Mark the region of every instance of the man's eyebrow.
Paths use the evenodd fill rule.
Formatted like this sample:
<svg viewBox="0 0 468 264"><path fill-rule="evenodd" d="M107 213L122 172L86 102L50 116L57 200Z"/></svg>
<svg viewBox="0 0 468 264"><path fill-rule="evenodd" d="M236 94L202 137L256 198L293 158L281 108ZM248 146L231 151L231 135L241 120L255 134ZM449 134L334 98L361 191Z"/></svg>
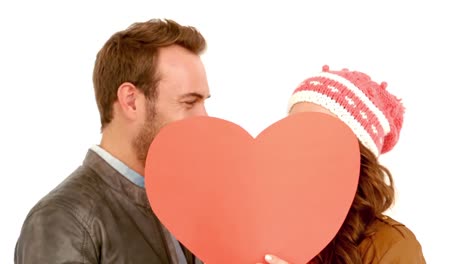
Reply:
<svg viewBox="0 0 468 264"><path fill-rule="evenodd" d="M181 96L180 99L184 99L192 97L196 97L200 99L205 99L203 98L207 99L211 97L211 94L210 94L207 96L205 96L199 93L195 92L190 92L192 93L188 93Z"/></svg>

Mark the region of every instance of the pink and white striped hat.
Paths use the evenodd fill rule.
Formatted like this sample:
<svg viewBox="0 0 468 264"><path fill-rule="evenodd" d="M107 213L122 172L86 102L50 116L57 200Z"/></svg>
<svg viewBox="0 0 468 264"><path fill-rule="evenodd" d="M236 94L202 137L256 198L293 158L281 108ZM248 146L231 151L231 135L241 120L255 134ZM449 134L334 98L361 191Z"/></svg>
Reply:
<svg viewBox="0 0 468 264"><path fill-rule="evenodd" d="M309 102L317 104L327 109L339 118L350 127L362 144L374 153L377 157L391 150L396 144L398 140L403 121L404 109L400 99L391 94L386 90L387 84L384 82L379 84L371 80L369 76L361 72L344 69L340 71L330 71L326 64L320 73L308 78L299 85L292 95L288 103L288 113L294 104L301 102Z"/></svg>

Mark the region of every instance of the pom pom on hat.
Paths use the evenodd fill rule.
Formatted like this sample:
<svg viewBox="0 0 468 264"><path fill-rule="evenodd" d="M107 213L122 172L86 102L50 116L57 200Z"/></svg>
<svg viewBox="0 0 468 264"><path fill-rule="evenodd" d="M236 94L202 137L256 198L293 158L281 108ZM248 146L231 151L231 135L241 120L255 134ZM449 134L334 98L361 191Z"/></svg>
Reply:
<svg viewBox="0 0 468 264"><path fill-rule="evenodd" d="M309 102L320 105L327 109L339 118L351 128L363 145L373 152L377 157L391 150L395 146L398 141L403 122L405 109L400 99L388 92L386 81L379 84L372 80L367 74L357 71L351 71L347 69L343 69L340 71L331 71L328 65L324 65L321 72L304 80L294 91L288 103L288 113L295 104L301 102Z"/></svg>

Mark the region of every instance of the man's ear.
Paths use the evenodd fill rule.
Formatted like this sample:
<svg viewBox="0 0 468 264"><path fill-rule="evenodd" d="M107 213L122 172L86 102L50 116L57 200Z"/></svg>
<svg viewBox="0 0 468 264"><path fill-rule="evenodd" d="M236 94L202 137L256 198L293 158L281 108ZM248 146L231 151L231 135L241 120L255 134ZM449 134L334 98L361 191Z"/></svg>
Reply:
<svg viewBox="0 0 468 264"><path fill-rule="evenodd" d="M136 86L131 83L127 82L123 82L119 87L117 93L117 102L120 107L122 114L127 118L131 120L135 120L137 117L137 98L139 94L139 91Z"/></svg>

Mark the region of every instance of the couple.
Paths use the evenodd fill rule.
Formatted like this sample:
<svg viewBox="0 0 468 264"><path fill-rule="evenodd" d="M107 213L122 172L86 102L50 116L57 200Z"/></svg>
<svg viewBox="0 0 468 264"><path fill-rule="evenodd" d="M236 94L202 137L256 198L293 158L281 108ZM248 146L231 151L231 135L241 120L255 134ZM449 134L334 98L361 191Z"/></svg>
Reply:
<svg viewBox="0 0 468 264"><path fill-rule="evenodd" d="M210 96L205 69L200 57L206 46L205 39L195 28L180 25L172 20L152 20L142 23L135 23L127 29L116 33L107 41L97 55L93 76L95 94L101 120L102 139L99 145L92 146L85 157L83 164L57 187L34 206L25 219L14 253L14 262L18 264L43 263L188 263L202 263L164 227L153 213L145 193L143 172L147 151L154 137L165 124L192 116L207 115L204 103ZM325 65L323 71L305 80L294 92L289 102L289 114L306 111L316 111L328 113L340 119L352 129L360 141L361 167L358 190L344 224L331 242L311 263L425 263L420 244L411 231L402 224L382 214L395 201L391 173L377 162L379 155L391 150L397 142L403 119L403 107L397 98L387 92L385 83L377 84L364 73L348 70L332 71ZM280 256L266 255L266 263L289 263Z"/></svg>

